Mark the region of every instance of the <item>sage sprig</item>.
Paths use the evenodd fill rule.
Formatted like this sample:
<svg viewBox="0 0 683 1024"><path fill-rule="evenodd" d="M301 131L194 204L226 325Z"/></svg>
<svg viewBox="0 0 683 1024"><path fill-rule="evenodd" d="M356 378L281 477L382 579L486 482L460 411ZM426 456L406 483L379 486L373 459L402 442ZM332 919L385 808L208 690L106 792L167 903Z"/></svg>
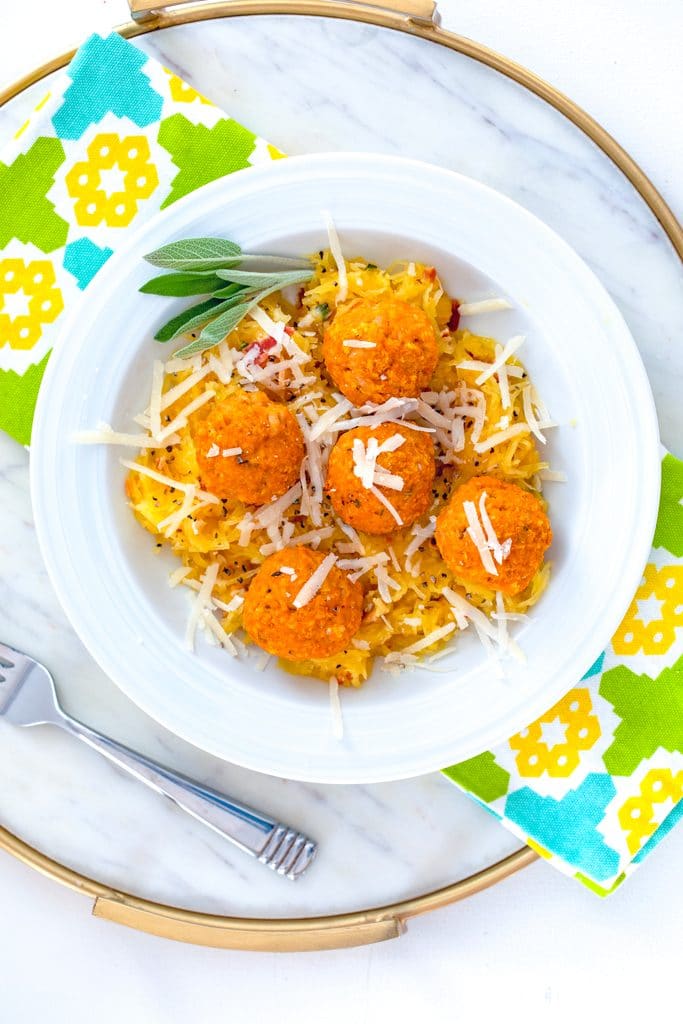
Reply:
<svg viewBox="0 0 683 1024"><path fill-rule="evenodd" d="M140 288L141 293L175 297L207 295L207 299L189 307L163 325L154 336L157 341L166 342L202 328L198 337L175 353L180 358L188 357L219 344L257 304L269 295L293 284L303 283L312 277L313 271L309 261L290 257L244 254L235 242L219 238L193 238L173 242L147 255L145 261L171 272L153 278ZM235 268L243 264L260 268L250 271ZM265 266L279 268L275 270L259 269Z"/></svg>
<svg viewBox="0 0 683 1024"><path fill-rule="evenodd" d="M153 278L139 289L141 293L165 296L180 297L202 294L209 294L214 290L224 286L223 281L212 271L206 272L183 272L166 274Z"/></svg>
<svg viewBox="0 0 683 1024"><path fill-rule="evenodd" d="M311 276L310 270L283 271L278 273L244 271L237 269L231 269L225 270L221 269L216 271L217 276L224 281L238 284L255 288L265 288L271 286L275 276L279 279L282 287L298 283L302 280L302 274L306 275L306 279Z"/></svg>
<svg viewBox="0 0 683 1024"><path fill-rule="evenodd" d="M202 331L198 338L175 353L177 357L183 358L191 356L220 343L261 300L284 287L279 281L275 281L271 286L260 291L248 298L240 296L241 301L231 309L228 309L209 323ZM313 271L308 271L305 280L311 277Z"/></svg>
<svg viewBox="0 0 683 1024"><path fill-rule="evenodd" d="M191 238L170 243L165 246L146 255L144 260L157 267L182 271L191 270L209 270L228 267L241 252L240 246L229 240L217 238Z"/></svg>

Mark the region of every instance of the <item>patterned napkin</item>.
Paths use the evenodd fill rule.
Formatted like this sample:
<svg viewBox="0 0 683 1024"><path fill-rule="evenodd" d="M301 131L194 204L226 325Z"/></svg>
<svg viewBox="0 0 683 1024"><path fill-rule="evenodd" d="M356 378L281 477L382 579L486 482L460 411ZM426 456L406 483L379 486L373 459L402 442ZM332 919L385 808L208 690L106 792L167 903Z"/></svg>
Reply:
<svg viewBox="0 0 683 1024"><path fill-rule="evenodd" d="M608 895L631 873L683 815L683 462L666 453L662 462L662 488L658 520L650 556L639 589L611 642L576 687L536 721L498 747L444 770L446 775L490 810L504 825L561 870L575 877L600 895Z"/></svg>
<svg viewBox="0 0 683 1024"><path fill-rule="evenodd" d="M189 192L228 173L282 156L277 150L232 119L172 73L114 33L104 39L94 34L82 47L0 158L0 428L24 444L29 444L32 419L41 379L65 314L130 231Z"/></svg>
<svg viewBox="0 0 683 1024"><path fill-rule="evenodd" d="M130 230L193 190L232 171L280 157L281 153L227 116L189 86L114 33L105 39L92 35L2 155L0 173L0 428L27 445L40 382L64 312L75 302ZM683 810L683 464L666 454L663 461L663 492L653 551L641 585L618 632L584 679L545 715L503 745L446 770L447 775L547 859L600 894L610 893L671 828Z"/></svg>

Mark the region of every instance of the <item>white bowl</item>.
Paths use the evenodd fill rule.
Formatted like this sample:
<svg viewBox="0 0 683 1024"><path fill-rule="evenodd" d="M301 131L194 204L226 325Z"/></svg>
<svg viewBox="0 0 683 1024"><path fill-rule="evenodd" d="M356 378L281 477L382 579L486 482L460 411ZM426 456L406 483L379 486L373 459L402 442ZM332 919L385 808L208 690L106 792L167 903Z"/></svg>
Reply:
<svg viewBox="0 0 683 1024"><path fill-rule="evenodd" d="M32 443L32 491L38 535L50 576L74 628L100 665L132 700L169 729L216 756L267 773L308 781L343 783L398 779L432 771L489 748L529 724L577 682L609 641L637 587L653 534L659 491L658 433L653 402L639 354L618 310L592 273L563 241L520 206L472 180L428 165L384 156L336 154L288 159L231 175L183 199L145 225L106 265L65 327L41 389ZM182 646L188 606L186 593L167 587L167 573L176 564L135 521L124 499L120 449L82 447L69 442L73 433L105 421L125 431L147 400L151 361L170 352L151 339L157 326L176 310L170 300L137 294L150 271L142 255L176 238L210 234L233 238L246 250L302 255L326 245L321 210L330 209L347 255L362 255L381 265L401 257L435 264L448 291L468 299L504 294L515 309L471 320L472 329L504 339L521 332L528 338L520 354L560 427L549 432L548 454L552 467L566 471L569 483L546 485L555 537L549 556L554 566L549 589L517 635L528 662L507 662L505 679L495 678L477 641L463 634L452 657L437 663L439 673L420 669L395 678L376 670L363 689L341 693L345 730L343 742L333 738L327 686L315 680L294 678L273 666L262 673L206 644L193 655Z"/></svg>

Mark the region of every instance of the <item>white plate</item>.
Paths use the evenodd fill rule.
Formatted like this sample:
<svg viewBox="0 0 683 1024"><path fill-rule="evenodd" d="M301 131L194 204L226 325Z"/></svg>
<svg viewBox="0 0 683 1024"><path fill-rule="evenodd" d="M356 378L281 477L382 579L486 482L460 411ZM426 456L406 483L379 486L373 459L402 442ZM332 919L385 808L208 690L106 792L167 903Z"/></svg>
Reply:
<svg viewBox="0 0 683 1024"><path fill-rule="evenodd" d="M618 310L592 273L560 238L514 202L469 179L422 163L368 154L296 157L233 174L185 198L147 224L106 265L65 327L41 390L32 443L32 493L39 540L53 584L76 631L100 665L134 702L169 729L216 756L261 771L295 779L335 783L391 780L426 773L478 753L523 728L575 684L609 641L637 587L654 530L659 488L658 434L652 397L638 352ZM70 435L103 420L124 431L147 400L151 360L170 353L151 339L155 330L176 309L168 299L139 296L137 289L151 273L141 256L175 238L211 234L234 238L246 250L300 255L327 244L320 212L331 210L347 256L362 255L382 265L400 257L435 263L447 290L468 300L494 294L508 296L515 309L472 320L472 329L504 339L521 332L528 338L520 354L560 427L549 432L548 454L553 467L567 472L569 484L547 484L555 540L549 554L554 566L550 587L517 636L528 663L508 662L504 680L494 677L478 643L463 635L454 655L437 663L439 673L421 669L395 678L377 671L361 690L341 692L346 735L341 743L333 738L326 685L314 680L293 678L272 665L263 673L205 644L193 655L183 648L188 596L167 586L167 572L177 564L135 521L124 500L120 449L72 445Z"/></svg>

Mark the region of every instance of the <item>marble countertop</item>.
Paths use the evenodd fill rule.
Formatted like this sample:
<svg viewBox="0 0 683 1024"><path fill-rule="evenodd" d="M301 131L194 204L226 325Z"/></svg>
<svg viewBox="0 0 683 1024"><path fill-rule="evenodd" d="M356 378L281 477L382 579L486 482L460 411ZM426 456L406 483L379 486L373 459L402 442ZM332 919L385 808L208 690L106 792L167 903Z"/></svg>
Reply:
<svg viewBox="0 0 683 1024"><path fill-rule="evenodd" d="M428 1012L430 1020L471 1019L485 1007L515 1019L573 1019L580 1013L599 1019L603 1009L654 1012L673 1001L681 897L675 888L683 841L679 828L620 892L604 903L539 862L486 894L412 924L408 936L380 947L302 957L238 954L176 946L88 919L86 902L2 854L0 868L4 926L0 939L4 1012L9 1020L85 1021L95 1004L100 1021L222 1020L228 1007L242 1018L257 999L256 1019L297 1020L310 1005L324 1008L326 1021L369 1020L388 1010L401 1021ZM132 744L257 802L298 809L298 824L326 835L327 867L308 888L282 889L177 817L167 805L123 780L86 750L74 751L66 737L0 731L0 821L36 843L46 838L62 859L125 888L133 867L138 891L171 902L180 889L186 905L222 912L300 913L349 909L441 885L515 848L516 842L483 812L438 777L345 793L266 780L215 763L151 725L97 672L69 631L44 578L32 530L25 453L0 437L0 619L14 642L41 656L69 681L66 703L94 725L108 726ZM644 205L599 152L553 112L486 70L453 63L453 55L401 37L388 47L371 28L309 25L305 62L301 62L301 23L272 39L273 23L238 20L229 26L232 59L224 62L227 24L144 40L144 46L196 81L231 111L290 152L335 148L378 149L422 156L485 179L535 211L568 239L595 268L625 314L646 362L657 401L664 442L683 455L682 352L683 305L680 273L668 245ZM632 0L576 1L565 12L533 0L517 3L514 16L503 1L446 0L440 5L445 25L497 48L547 77L594 114L632 152L676 211L682 212L681 139L673 134L680 69L674 41L681 8L663 0L644 6ZM103 31L126 18L124 0L68 0L58 9L48 0L37 0L31 10L15 5L0 12L0 78L11 79L94 29ZM349 53L355 74L378 92L393 83L392 102L370 109L361 90L349 88ZM268 76L284 75L287 83L277 112L269 102ZM50 791L26 775L25 764L50 765ZM0 112L0 137L4 137L22 110ZM317 75L322 87L313 98L308 84ZM626 961L640 965L628 983Z"/></svg>

